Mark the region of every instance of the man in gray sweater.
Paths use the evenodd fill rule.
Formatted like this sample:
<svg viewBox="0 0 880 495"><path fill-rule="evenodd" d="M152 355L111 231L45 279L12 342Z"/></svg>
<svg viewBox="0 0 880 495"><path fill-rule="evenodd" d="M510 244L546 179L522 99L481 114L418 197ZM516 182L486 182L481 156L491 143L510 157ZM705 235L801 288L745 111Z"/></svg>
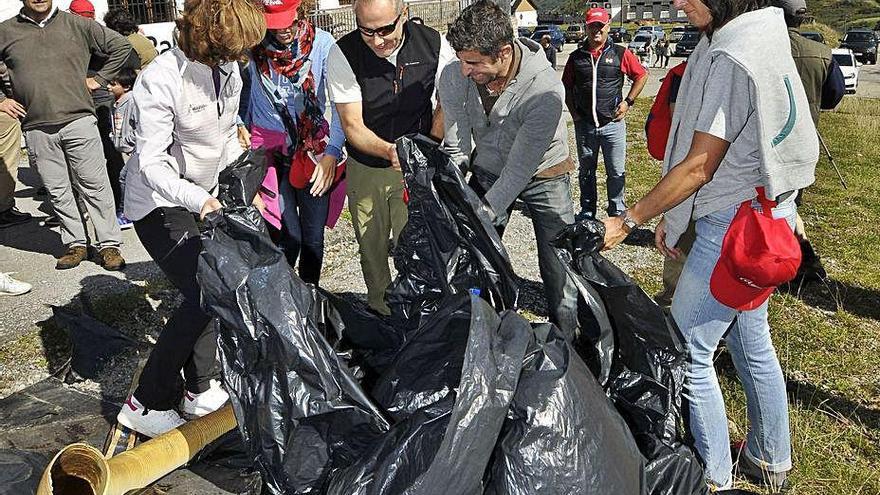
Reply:
<svg viewBox="0 0 880 495"><path fill-rule="evenodd" d="M515 40L509 18L497 5L487 0L480 0L464 10L450 26L447 37L460 60L448 65L441 76L438 91L445 118L444 146L461 164L472 172L471 186L481 195L496 218L495 223L502 233L515 200L519 199L529 208L537 242L539 267L544 286L551 320L572 338L577 327L577 293L562 264L555 256L551 242L563 227L574 222L569 173L574 169L567 143L567 129L563 119L564 91L562 84L539 45L527 39Z"/></svg>
<svg viewBox="0 0 880 495"><path fill-rule="evenodd" d="M0 58L8 67L13 89L13 98L0 97L0 112L21 120L31 154L61 223L61 237L68 250L56 263L56 269L74 268L87 257L89 242L85 225L74 195L74 188L85 204L96 231L97 262L107 270L121 270L125 265L119 250L121 236L105 162L90 91L107 86L128 57L131 47L125 38L93 21L60 11L52 5L52 0L23 0L23 8L17 16L0 24ZM92 78L87 77L88 62L94 53L108 57L105 66Z"/></svg>

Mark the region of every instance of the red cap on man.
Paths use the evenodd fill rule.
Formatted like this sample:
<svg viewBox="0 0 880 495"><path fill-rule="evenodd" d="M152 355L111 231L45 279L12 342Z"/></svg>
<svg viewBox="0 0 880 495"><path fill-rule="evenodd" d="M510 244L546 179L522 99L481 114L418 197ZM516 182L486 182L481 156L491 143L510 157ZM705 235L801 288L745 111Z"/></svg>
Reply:
<svg viewBox="0 0 880 495"><path fill-rule="evenodd" d="M276 30L285 29L291 26L296 18L298 8L302 0L262 0L264 11L264 16L268 29Z"/></svg>
<svg viewBox="0 0 880 495"><path fill-rule="evenodd" d="M70 12L81 17L95 19L95 9L93 4L88 0L74 0L70 3L69 10Z"/></svg>
<svg viewBox="0 0 880 495"><path fill-rule="evenodd" d="M590 9L586 12L585 19L585 24L599 23L603 25L608 24L611 20L609 13L603 8L599 7L595 7Z"/></svg>
<svg viewBox="0 0 880 495"><path fill-rule="evenodd" d="M801 247L785 219L776 219L753 210L748 201L741 205L723 240L719 259L710 278L710 292L722 304L740 311L752 310L762 305L770 296L776 287L793 279L797 273L801 260ZM763 209L769 210L772 204L761 197Z"/></svg>

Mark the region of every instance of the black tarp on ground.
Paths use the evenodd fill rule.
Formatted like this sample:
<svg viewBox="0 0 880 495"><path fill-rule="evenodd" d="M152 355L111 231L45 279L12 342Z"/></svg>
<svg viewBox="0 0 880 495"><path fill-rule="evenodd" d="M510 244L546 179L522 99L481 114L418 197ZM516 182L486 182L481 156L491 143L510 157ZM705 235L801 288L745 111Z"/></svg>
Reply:
<svg viewBox="0 0 880 495"><path fill-rule="evenodd" d="M407 224L399 237L394 253L394 261L398 274L387 291L387 302L392 311L395 325L408 329L417 328L421 317L437 310L439 301L448 295L467 292L472 288L479 288L482 296L498 311L516 308L518 293L517 283L506 251L480 199L467 185L461 172L446 154L431 140L422 136L398 138L397 145L409 198Z"/></svg>
<svg viewBox="0 0 880 495"><path fill-rule="evenodd" d="M579 312L582 330L579 348L591 350L586 355L591 359L605 390L627 422L642 452L648 460L647 479L652 494L686 494L706 492L702 469L694 451L682 443L684 436L684 422L682 413L687 354L682 335L672 319L626 274L599 253L604 239L604 227L601 222L585 221L567 227L556 239L557 253L578 286L582 303Z"/></svg>

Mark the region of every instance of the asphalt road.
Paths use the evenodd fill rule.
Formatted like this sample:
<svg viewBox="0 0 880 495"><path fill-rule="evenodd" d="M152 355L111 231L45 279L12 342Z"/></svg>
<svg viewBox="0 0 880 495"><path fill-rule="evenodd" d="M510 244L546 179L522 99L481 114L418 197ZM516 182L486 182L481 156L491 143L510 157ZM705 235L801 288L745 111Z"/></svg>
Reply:
<svg viewBox="0 0 880 495"><path fill-rule="evenodd" d="M865 64L860 67L859 82L857 87L856 96L871 98L880 98L880 65L869 65Z"/></svg>

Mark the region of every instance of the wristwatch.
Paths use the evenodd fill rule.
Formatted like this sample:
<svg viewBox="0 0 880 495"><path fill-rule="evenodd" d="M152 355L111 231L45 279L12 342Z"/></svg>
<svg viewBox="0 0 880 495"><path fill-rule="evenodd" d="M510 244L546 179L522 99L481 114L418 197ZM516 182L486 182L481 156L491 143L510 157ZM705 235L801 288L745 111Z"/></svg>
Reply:
<svg viewBox="0 0 880 495"><path fill-rule="evenodd" d="M623 227L624 231L628 234L634 230L638 228L639 224L631 217L628 209L624 211L623 218Z"/></svg>
<svg viewBox="0 0 880 495"><path fill-rule="evenodd" d="M631 107L634 105L635 101L631 98L629 97L627 97L623 100L629 105L627 106Z"/></svg>

